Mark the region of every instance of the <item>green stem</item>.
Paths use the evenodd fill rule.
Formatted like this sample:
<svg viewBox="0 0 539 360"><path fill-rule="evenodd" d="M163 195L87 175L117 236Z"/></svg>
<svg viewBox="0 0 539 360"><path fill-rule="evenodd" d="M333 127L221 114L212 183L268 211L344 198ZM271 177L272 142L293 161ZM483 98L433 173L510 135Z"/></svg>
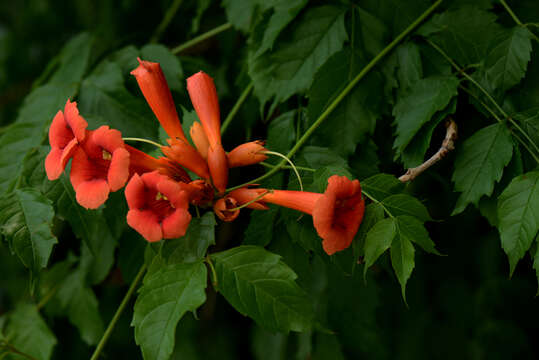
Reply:
<svg viewBox="0 0 539 360"><path fill-rule="evenodd" d="M42 309L46 304L56 293L59 290L60 286L61 285L57 284L42 298L36 306L36 307L38 311Z"/></svg>
<svg viewBox="0 0 539 360"><path fill-rule="evenodd" d="M221 134L225 134L224 133L228 127L241 106L247 98L254 87L254 84L251 82L244 90L235 104L227 116L223 123L221 127Z"/></svg>
<svg viewBox="0 0 539 360"><path fill-rule="evenodd" d="M299 166L295 166L296 169L299 170L311 172L315 172L316 170L316 169L305 167ZM265 162L260 162L259 164L265 167L270 168L275 168L277 165L270 164ZM292 167L288 165L285 165L281 166L281 169L292 169Z"/></svg>
<svg viewBox="0 0 539 360"><path fill-rule="evenodd" d="M341 102L352 90L359 81L387 55L391 51L427 17L442 3L442 0L438 0L421 15L401 33L366 65L360 72L341 92L332 102L296 143L286 156L290 158L302 147L312 134L323 122ZM267 178L275 174L287 162L283 159L277 166L258 178L241 185L236 186L227 190L230 191L240 188L253 183L258 183Z"/></svg>
<svg viewBox="0 0 539 360"><path fill-rule="evenodd" d="M505 0L500 0L500 2L509 14L517 24L521 26L523 25L522 23L516 15L508 5Z"/></svg>
<svg viewBox="0 0 539 360"><path fill-rule="evenodd" d="M264 151L262 152L263 154L274 155L280 157L287 162L294 172L298 180L300 188L300 191L303 191L303 186L301 177L299 174L297 169L293 163L289 158L282 154L277 152L271 151Z"/></svg>
<svg viewBox="0 0 539 360"><path fill-rule="evenodd" d="M212 284L214 288L215 291L218 292L218 285L217 274L214 266L211 260L210 255L207 255L205 259L210 269L212 276L211 275L212 280Z"/></svg>
<svg viewBox="0 0 539 360"><path fill-rule="evenodd" d="M518 17L508 5L505 0L500 0L500 2L512 18L516 24L520 26L527 27L527 24L523 24ZM539 37L536 36L532 31L528 29L528 30L534 39L535 40L538 42L539 42Z"/></svg>
<svg viewBox="0 0 539 360"><path fill-rule="evenodd" d="M502 119L495 113L493 109L492 109L480 99L472 92L468 89L463 86L458 86L471 96L483 106L500 124L504 123ZM537 163L539 163L539 157L532 151L524 140L517 134L513 131L511 131L512 136L516 138L519 143L528 151Z"/></svg>
<svg viewBox="0 0 539 360"><path fill-rule="evenodd" d="M377 204L381 206L386 213L392 218L394 218L394 215L385 207L383 203L375 198L367 192L366 191L362 189L362 194L364 195L372 201Z"/></svg>
<svg viewBox="0 0 539 360"><path fill-rule="evenodd" d="M176 14L183 0L175 0L167 10L165 15L163 19L155 31L150 41L151 43L155 43L159 40L163 33L170 23Z"/></svg>
<svg viewBox="0 0 539 360"><path fill-rule="evenodd" d="M455 62L437 45L428 39L426 39L427 43L428 43L444 57L456 70L469 81L477 87L496 108L496 110L500 112L504 118L508 120L522 135L526 139L530 142L535 150L539 153L539 147L519 125L515 120L510 117L482 85L478 83L475 79L468 74Z"/></svg>
<svg viewBox="0 0 539 360"><path fill-rule="evenodd" d="M149 140L140 138L130 137L125 137L121 139L125 141L135 141L147 143L151 144L159 148L160 149L163 145L160 144L156 142Z"/></svg>
<svg viewBox="0 0 539 360"><path fill-rule="evenodd" d="M135 278L131 284L127 292L113 317L106 330L104 334L96 348L90 360L97 360L113 330L122 313L133 294L142 278L146 270L146 264L143 264L139 270Z"/></svg>
<svg viewBox="0 0 539 360"><path fill-rule="evenodd" d="M185 50L209 38L227 30L231 28L232 24L228 23L222 24L224 25L219 26L188 41L172 49L171 52L176 55Z"/></svg>
<svg viewBox="0 0 539 360"><path fill-rule="evenodd" d="M0 345L0 347L4 347L8 353L10 353L18 355L30 360L36 360L35 358L30 355L20 351L10 344L6 343L3 344L5 345Z"/></svg>

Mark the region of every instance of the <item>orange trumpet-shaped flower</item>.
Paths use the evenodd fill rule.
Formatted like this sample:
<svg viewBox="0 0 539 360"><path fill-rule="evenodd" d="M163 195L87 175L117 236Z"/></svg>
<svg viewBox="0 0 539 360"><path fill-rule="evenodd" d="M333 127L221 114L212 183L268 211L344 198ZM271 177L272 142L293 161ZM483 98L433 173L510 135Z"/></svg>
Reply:
<svg viewBox="0 0 539 360"><path fill-rule="evenodd" d="M135 77L140 88L146 100L157 118L170 138L174 139L178 138L187 141L183 131L171 93L159 63L144 61L138 58L139 66L130 73Z"/></svg>
<svg viewBox="0 0 539 360"><path fill-rule="evenodd" d="M244 187L246 188L241 188L233 191L229 193L229 196L237 200L238 204L242 205L249 203L246 207L261 210L265 210L269 209L267 205L259 201L255 201L257 198L262 200L262 195L269 192L267 190L258 188L257 189Z"/></svg>
<svg viewBox="0 0 539 360"><path fill-rule="evenodd" d="M168 142L170 146L162 146L161 151L171 160L192 171L202 178L209 179L210 175L207 164L198 151L187 142L180 139L169 139Z"/></svg>
<svg viewBox="0 0 539 360"><path fill-rule="evenodd" d="M220 126L220 113L216 89L212 78L201 71L187 79L187 89L196 112L200 120L208 141L209 145L207 156L207 161L212 180L214 185L220 193L224 193L228 180L228 163L226 155L221 143Z"/></svg>
<svg viewBox="0 0 539 360"><path fill-rule="evenodd" d="M220 219L226 222L230 222L234 220L238 217L240 210L238 209L232 210L238 206L238 202L234 198L230 196L226 196L217 200L214 205L214 211Z"/></svg>
<svg viewBox="0 0 539 360"><path fill-rule="evenodd" d="M325 252L330 255L349 247L363 219L365 205L362 197L360 184L358 180L352 181L343 176L332 175L328 180L328 185L324 194L296 191L276 190L269 192L262 199L250 204L265 203L271 203L297 210L312 215L315 228L318 234L323 240L322 245ZM265 189L240 189L229 193L241 204L254 200L262 194Z"/></svg>
<svg viewBox="0 0 539 360"><path fill-rule="evenodd" d="M130 162L129 167L130 177L136 173L140 175L157 170L162 174L167 176L176 181L187 182L192 181L188 174L180 165L165 157L157 159L135 148L125 144L125 149L130 153Z"/></svg>
<svg viewBox="0 0 539 360"><path fill-rule="evenodd" d="M48 179L53 180L58 179L64 170L67 163L73 156L77 148L79 143L83 141L86 135L87 122L79 114L76 102L71 102L68 98L63 113L59 110L54 118L49 129L49 142L51 146L51 150L47 156L45 162L45 167Z"/></svg>
<svg viewBox="0 0 539 360"><path fill-rule="evenodd" d="M216 146L208 148L207 162L211 175L212 181L214 185L220 193L224 193L228 182L228 163L225 151L221 145Z"/></svg>
<svg viewBox="0 0 539 360"><path fill-rule="evenodd" d="M209 146L209 143L203 128L202 127L199 122L195 121L190 129L191 140L192 139L195 146L198 151L204 159L207 159L207 155Z"/></svg>
<svg viewBox="0 0 539 360"><path fill-rule="evenodd" d="M127 223L144 237L148 242L155 242L163 239L169 239L182 237L185 233L191 220L191 216L188 211L188 194L182 190L179 184L160 174L156 171L150 173L146 173L140 176L136 174L132 177L125 189L125 194L129 209L127 216Z"/></svg>
<svg viewBox="0 0 539 360"><path fill-rule="evenodd" d="M204 72L200 71L187 79L187 88L191 101L198 116L201 122L208 139L210 146L216 146L217 144L221 144L220 123L220 113L217 94L213 79Z"/></svg>
<svg viewBox="0 0 539 360"><path fill-rule="evenodd" d="M86 132L85 140L77 150L73 158L70 176L71 182L76 193L76 198L79 204L84 207L90 209L96 209L106 201L110 192L116 191L122 188L128 180L130 155L126 149L119 131L111 129L107 126L102 126L95 130Z"/></svg>
<svg viewBox="0 0 539 360"><path fill-rule="evenodd" d="M252 141L238 146L227 154L228 164L230 168L250 165L259 163L267 159L267 156L262 153L267 150L264 146L264 141Z"/></svg>

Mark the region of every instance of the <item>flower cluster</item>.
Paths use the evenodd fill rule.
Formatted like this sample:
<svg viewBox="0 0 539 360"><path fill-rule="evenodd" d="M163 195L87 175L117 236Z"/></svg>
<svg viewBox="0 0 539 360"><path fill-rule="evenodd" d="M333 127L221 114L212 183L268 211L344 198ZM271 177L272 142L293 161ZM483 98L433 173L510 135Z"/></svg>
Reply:
<svg viewBox="0 0 539 360"><path fill-rule="evenodd" d="M200 122L195 122L190 129L191 144L184 133L169 88L159 63L139 60L139 66L132 72L146 100L168 136L167 145L159 146L164 157L156 158L126 144L119 131L104 125L92 131L87 129L88 124L79 113L76 102L67 101L63 112L59 111L54 118L49 130L50 151L44 164L48 178L53 181L60 176L71 158L70 180L76 193L76 202L88 209L95 209L104 204L110 193L125 187L125 195L128 206L127 223L147 240L152 242L184 236L191 220L189 205L211 207L222 221L232 221L238 216L241 206L265 211L269 203L291 208L311 215L317 232L323 240L322 244L326 253L331 254L346 249L351 243L363 218L364 203L359 182L335 175L329 178L327 189L323 194L299 191L272 190L248 186L227 193L228 173L231 168L256 164L267 159L264 143L260 141L247 142L227 153L222 146L220 115L216 89L212 78L201 71L187 79L187 90ZM198 179L192 180L186 169L197 175Z"/></svg>

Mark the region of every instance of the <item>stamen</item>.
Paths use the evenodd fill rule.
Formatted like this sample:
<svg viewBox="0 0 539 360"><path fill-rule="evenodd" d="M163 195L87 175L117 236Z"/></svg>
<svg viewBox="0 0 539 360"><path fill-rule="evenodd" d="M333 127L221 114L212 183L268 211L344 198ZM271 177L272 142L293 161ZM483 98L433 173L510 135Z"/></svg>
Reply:
<svg viewBox="0 0 539 360"><path fill-rule="evenodd" d="M112 158L112 154L107 151L104 148L102 151L102 158L105 160L109 160L109 162Z"/></svg>
<svg viewBox="0 0 539 360"><path fill-rule="evenodd" d="M164 200L168 201L168 198L164 195L159 192L158 191L155 197L155 200Z"/></svg>

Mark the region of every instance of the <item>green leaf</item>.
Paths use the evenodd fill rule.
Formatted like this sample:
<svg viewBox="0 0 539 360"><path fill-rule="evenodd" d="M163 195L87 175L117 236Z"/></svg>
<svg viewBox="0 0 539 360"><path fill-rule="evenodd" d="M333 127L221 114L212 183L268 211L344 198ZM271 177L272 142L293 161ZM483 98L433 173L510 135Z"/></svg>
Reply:
<svg viewBox="0 0 539 360"><path fill-rule="evenodd" d="M423 222L426 221L432 220L430 216L426 207L416 198L412 196L405 194L395 194L397 195L392 195L384 199L382 203L389 212L394 216L405 215L409 215L415 217Z"/></svg>
<svg viewBox="0 0 539 360"><path fill-rule="evenodd" d="M252 318L260 325L271 331L306 331L312 328L314 315L311 303L307 295L295 282L297 275L285 264L281 261L279 256L257 246L239 246L223 252L211 254L211 257L215 264L220 292L237 311Z"/></svg>
<svg viewBox="0 0 539 360"><path fill-rule="evenodd" d="M149 360L164 360L169 358L173 351L175 340L175 330L179 321L187 311L194 311L206 301L205 291L207 279L207 271L205 266L201 261L193 263L174 263L162 266L154 272L150 272L145 276L143 285L140 289L134 308L134 312L132 324L135 328L135 341L141 348L144 359Z"/></svg>
<svg viewBox="0 0 539 360"><path fill-rule="evenodd" d="M449 105L443 110L436 113L431 121L421 127L421 128L404 150L401 157L404 165L406 168L410 168L418 166L424 161L425 155L430 145L433 132L443 120L447 118L448 115L455 113L457 101L454 97ZM434 145L438 147L438 144Z"/></svg>
<svg viewBox="0 0 539 360"><path fill-rule="evenodd" d="M367 136L374 132L376 122L380 115L381 98L379 94L383 91L383 82L378 73L370 73L358 84L354 88L331 113L315 132L311 143L321 146L327 146L340 155L346 157L354 152L358 143L364 142ZM361 70L365 64L356 52L347 49L334 54L317 72L308 94L309 102L307 111L310 124L314 123L317 119L342 90Z"/></svg>
<svg viewBox="0 0 539 360"><path fill-rule="evenodd" d="M412 42L407 42L397 47L396 52L398 63L397 77L400 85L399 92L405 92L416 82L423 78L423 70L419 46Z"/></svg>
<svg viewBox="0 0 539 360"><path fill-rule="evenodd" d="M512 274L518 262L525 254L530 247L539 229L539 172L535 171L516 177L502 193L498 201L498 211L499 225L498 229L500 233L502 246L509 259L510 267L510 273Z"/></svg>
<svg viewBox="0 0 539 360"><path fill-rule="evenodd" d="M275 3L274 12L265 28L263 38L260 46L253 57L258 57L268 50L272 49L275 41L279 35L286 27L298 14L305 6L309 0L296 0L292 1L288 0L280 0Z"/></svg>
<svg viewBox="0 0 539 360"><path fill-rule="evenodd" d="M33 273L37 272L42 268L46 267L54 245L58 242L56 238L52 233L51 227L54 214L54 210L51 202L36 190L31 188L26 188L22 189L18 189L11 193L0 197L0 216L1 232L6 238L10 245L10 247L17 255L26 267L28 267Z"/></svg>
<svg viewBox="0 0 539 360"><path fill-rule="evenodd" d="M157 139L158 122L151 112L149 107L145 102L144 98L140 92L135 96L128 92L124 85L124 80L121 67L117 64L105 60L83 81L79 98L79 108L81 115L88 121L90 129L103 125L107 125L122 132L124 137L134 137L149 138L153 140Z"/></svg>
<svg viewBox="0 0 539 360"><path fill-rule="evenodd" d="M148 44L140 49L141 56L143 60L151 61L160 63L162 69L170 89L176 91L180 91L184 89L183 81L184 77L183 70L179 58L171 53L170 49L160 44Z"/></svg>
<svg viewBox="0 0 539 360"><path fill-rule="evenodd" d="M525 75L530 56L532 49L531 38L531 34L529 30L521 26L516 26L508 31L503 31L495 40L495 45L488 54L485 60L486 73L487 79L491 82L493 87L499 89L504 92L518 84Z"/></svg>
<svg viewBox="0 0 539 360"><path fill-rule="evenodd" d="M406 298L405 291L407 282L410 277L415 265L414 256L415 251L413 245L407 237L402 235L400 229L393 240L390 251L392 266L401 286L402 295L405 302L406 302Z"/></svg>
<svg viewBox="0 0 539 360"><path fill-rule="evenodd" d="M393 115L395 116L396 134L397 136L393 146L396 151L395 158L399 156L424 124L428 122L436 112L445 108L449 103L453 96L457 95L457 88L459 81L455 76L436 76L422 79L414 83L407 94L399 99L393 110Z"/></svg>
<svg viewBox="0 0 539 360"><path fill-rule="evenodd" d="M279 209L276 207L272 207L268 210L262 211L251 211L249 224L245 230L243 244L248 245L256 245L264 247L270 243L273 237L273 233L274 223Z"/></svg>
<svg viewBox="0 0 539 360"><path fill-rule="evenodd" d="M536 276L538 281L538 288L536 294L537 297L539 294L539 246L537 246L537 245L539 242L539 234L538 234L535 239L536 245L535 254L533 256L533 268L534 268L536 272Z"/></svg>
<svg viewBox="0 0 539 360"><path fill-rule="evenodd" d="M26 304L20 304L15 308L14 312L9 315L9 320L6 329L6 337L17 350L31 356L37 360L47 360L51 358L53 348L57 342L56 338L42 318L34 305Z"/></svg>
<svg viewBox="0 0 539 360"><path fill-rule="evenodd" d="M88 33L81 33L70 40L64 47L59 54L60 60L60 65L49 81L52 84L63 85L67 83L79 82L85 73L89 65L92 46L94 42L93 36Z"/></svg>
<svg viewBox="0 0 539 360"><path fill-rule="evenodd" d="M390 248L396 235L396 228L397 226L395 218L387 218L379 221L368 231L365 242L365 255L364 278L369 267L373 265L376 261L386 250Z"/></svg>
<svg viewBox="0 0 539 360"><path fill-rule="evenodd" d="M386 197L400 193L404 188L404 184L398 180L395 176L388 174L381 173L368 178L361 181L361 186L363 191L364 191L377 200L380 201L384 200Z"/></svg>
<svg viewBox="0 0 539 360"><path fill-rule="evenodd" d="M67 314L69 321L78 329L82 339L89 345L95 345L100 339L104 331L104 325L98 307L98 301L92 289L86 286L85 287L84 274L82 270L78 269L63 280L56 296L64 310L64 314Z"/></svg>
<svg viewBox="0 0 539 360"><path fill-rule="evenodd" d="M117 244L116 240L113 236L103 214L103 210L87 210L83 208L77 203L74 191L66 174L59 179L53 183L54 187L46 195L56 203L57 214L67 220L76 236L83 241L81 265L86 269L90 283L95 284L100 283L106 276L109 272L114 262L114 250Z"/></svg>
<svg viewBox="0 0 539 360"><path fill-rule="evenodd" d="M285 154L291 149L296 137L296 132L295 121L297 114L297 110L291 110L272 120L268 127L267 134L267 149ZM272 162L272 159L268 159L268 162ZM275 162L279 162L279 159L275 159Z"/></svg>
<svg viewBox="0 0 539 360"><path fill-rule="evenodd" d="M512 114L511 116L521 124L521 126L528 134L535 143L539 143L539 109L535 108L530 110L519 113Z"/></svg>
<svg viewBox="0 0 539 360"><path fill-rule="evenodd" d="M179 239L167 240L163 245L161 251L164 257L168 262L179 263L192 263L202 260L206 254L208 247L215 244L215 218L213 212L206 212L201 218L193 218L185 235Z"/></svg>
<svg viewBox="0 0 539 360"><path fill-rule="evenodd" d="M308 89L317 70L329 57L341 49L347 36L344 24L345 7L329 6L313 7L303 14L295 24L294 28L290 31L292 35L286 42L280 43L274 52L266 56L255 58L251 56L249 60L249 74L253 80L255 93L261 101L262 106L274 97L274 105L286 100L295 93L303 92Z"/></svg>
<svg viewBox="0 0 539 360"><path fill-rule="evenodd" d="M433 42L440 46L445 52L461 66L480 63L484 60L491 42L502 27L496 23L496 15L491 12L470 6L465 6L455 10L449 11L436 15L426 24L420 29L419 33L424 36L429 36Z"/></svg>
<svg viewBox="0 0 539 360"><path fill-rule="evenodd" d="M454 113L457 109L457 99L453 98L448 106L443 110L438 112L434 115L433 119L423 126L404 150L402 154L402 160L404 167L409 168L419 166L423 161L428 148L429 148L433 132L443 120L447 118L447 116ZM434 145L438 147L438 144ZM438 151L437 147L436 151Z"/></svg>
<svg viewBox="0 0 539 360"><path fill-rule="evenodd" d="M247 2L239 0L223 0L222 5L225 9L228 21L236 28L244 32L248 32L252 25L256 14L256 9L258 5L256 1L251 1Z"/></svg>
<svg viewBox="0 0 539 360"><path fill-rule="evenodd" d="M357 234L356 239L353 243L355 259L365 255L365 244L367 235L374 225L383 219L385 213L383 207L379 204L375 203L371 203L365 207L365 210L363 218Z"/></svg>
<svg viewBox="0 0 539 360"><path fill-rule="evenodd" d="M453 215L457 214L463 211L469 203L477 205L480 198L484 195L490 196L494 188L494 183L500 181L502 176L504 167L510 162L513 151L513 147L511 137L505 125L501 124L493 124L478 131L464 142L459 148L455 162L455 170L452 177L456 191L462 192L453 211Z"/></svg>
<svg viewBox="0 0 539 360"><path fill-rule="evenodd" d="M422 222L416 218L412 216L404 215L396 216L398 233L401 238L405 238L409 241L418 245L425 251L432 254L441 255L435 248L435 244L431 239L429 235Z"/></svg>

